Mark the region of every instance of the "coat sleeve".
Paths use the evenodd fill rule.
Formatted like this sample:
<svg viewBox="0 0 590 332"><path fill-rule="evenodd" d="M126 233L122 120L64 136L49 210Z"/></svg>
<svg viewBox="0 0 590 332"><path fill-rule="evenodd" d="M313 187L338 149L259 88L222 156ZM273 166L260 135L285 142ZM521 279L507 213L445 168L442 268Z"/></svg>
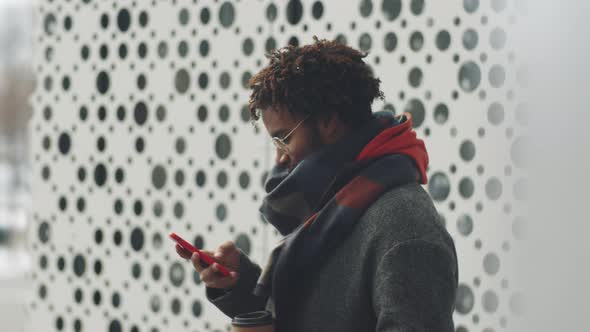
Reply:
<svg viewBox="0 0 590 332"><path fill-rule="evenodd" d="M261 272L261 268L256 263L252 262L244 252L240 250L240 271L238 279L234 287L228 290L206 287L206 295L208 300L230 318L232 318L236 315L255 311L264 310L267 298L258 297L252 293L256 285L256 283Z"/></svg>
<svg viewBox="0 0 590 332"><path fill-rule="evenodd" d="M449 248L423 240L416 239L402 242L389 249L380 259L373 278L372 297L372 302L376 316L376 332L421 332L429 331L454 332L454 324L452 318L453 313L458 279L456 254L454 248Z"/></svg>

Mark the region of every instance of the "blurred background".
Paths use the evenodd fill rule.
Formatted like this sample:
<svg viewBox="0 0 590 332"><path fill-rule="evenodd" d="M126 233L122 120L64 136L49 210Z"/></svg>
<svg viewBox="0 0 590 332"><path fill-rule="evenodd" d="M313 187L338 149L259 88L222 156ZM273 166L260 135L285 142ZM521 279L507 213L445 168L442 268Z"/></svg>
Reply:
<svg viewBox="0 0 590 332"><path fill-rule="evenodd" d="M0 0L0 309L3 331L162 331L182 329L189 331L229 331L229 320L206 301L203 285L189 264L177 258L166 234L175 231L199 247L211 249L229 238L259 263L265 262L269 249L280 237L256 211L264 194L262 185L272 161L273 149L262 125L257 130L250 127L245 82L266 64L265 52L281 46L311 44L313 35L341 42L368 53L365 60L381 80L387 100L374 102L373 111L412 112L416 134L426 142L430 157L427 189L458 249L460 277L454 316L457 331L582 330L584 326L588 279L586 237L588 233L585 189L588 158L583 145L587 140L587 22L588 5L579 0L561 4L550 1L496 0L424 0L188 1Z"/></svg>
<svg viewBox="0 0 590 332"><path fill-rule="evenodd" d="M22 331L25 320L25 294L33 285L24 278L32 269L31 257L25 246L25 236L31 214L31 161L29 157L30 136L28 126L32 111L27 99L33 91L35 82L33 67L33 28L34 7L31 1L15 1L1 0L0 5L0 295L0 311L4 318L6 331Z"/></svg>

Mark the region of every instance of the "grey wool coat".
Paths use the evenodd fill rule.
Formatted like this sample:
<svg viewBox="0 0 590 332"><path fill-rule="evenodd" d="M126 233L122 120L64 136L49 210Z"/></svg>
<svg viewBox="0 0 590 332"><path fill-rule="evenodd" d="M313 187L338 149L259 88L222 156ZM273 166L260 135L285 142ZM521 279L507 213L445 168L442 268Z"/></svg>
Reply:
<svg viewBox="0 0 590 332"><path fill-rule="evenodd" d="M350 234L315 271L309 271L311 280L304 288L293 292L294 301L287 317L278 317L281 321L277 332L323 332L327 331L350 332L368 331L391 332L410 332L427 331L454 332L453 312L458 281L458 267L455 247L452 239L444 227L429 195L418 183L412 183L390 189L382 194L363 214ZM240 276L235 286L229 291L206 287L206 294L209 301L231 318L238 314L265 309L267 300L251 294L262 269L241 252Z"/></svg>

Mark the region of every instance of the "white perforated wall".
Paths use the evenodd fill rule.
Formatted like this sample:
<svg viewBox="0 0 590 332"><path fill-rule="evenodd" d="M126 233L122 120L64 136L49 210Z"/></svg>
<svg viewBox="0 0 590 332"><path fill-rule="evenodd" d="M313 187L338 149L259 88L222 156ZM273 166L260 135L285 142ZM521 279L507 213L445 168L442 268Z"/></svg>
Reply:
<svg viewBox="0 0 590 332"><path fill-rule="evenodd" d="M167 235L171 230L210 250L230 238L259 262L264 263L269 246L279 239L277 232L262 221L257 210L264 193L261 183L274 158L264 127L253 130L245 107L249 94L244 82L265 65L264 51L289 44L308 44L314 36L337 40L370 53L366 60L383 83L386 101L374 103L374 110L411 111L417 132L426 142L430 157L428 189L454 238L459 256L460 283L455 312L456 331L501 331L511 327L511 316L521 311L521 297L511 277L513 261L510 256L522 235L526 224L514 202L525 197L521 131L527 120L527 106L519 102L515 90L525 78L514 53L510 30L522 10L521 1L490 0L273 1L40 1L35 66L38 84L31 100L34 110L31 126L34 169L34 223L29 238L36 265L32 276L36 291L30 303L35 331L228 331L230 321L204 298L204 288L189 263L178 258Z"/></svg>

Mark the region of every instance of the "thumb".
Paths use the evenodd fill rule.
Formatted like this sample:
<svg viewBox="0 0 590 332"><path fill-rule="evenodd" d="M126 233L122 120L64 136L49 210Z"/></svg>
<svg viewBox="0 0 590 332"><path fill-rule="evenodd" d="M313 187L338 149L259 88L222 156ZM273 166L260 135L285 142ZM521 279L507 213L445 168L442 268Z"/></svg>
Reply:
<svg viewBox="0 0 590 332"><path fill-rule="evenodd" d="M232 241L226 241L219 246L217 250L218 251L222 253L224 253L235 249L236 248L234 242Z"/></svg>
<svg viewBox="0 0 590 332"><path fill-rule="evenodd" d="M204 250L200 250L201 252L202 253L208 256L213 257L214 255L214 253L210 251Z"/></svg>

